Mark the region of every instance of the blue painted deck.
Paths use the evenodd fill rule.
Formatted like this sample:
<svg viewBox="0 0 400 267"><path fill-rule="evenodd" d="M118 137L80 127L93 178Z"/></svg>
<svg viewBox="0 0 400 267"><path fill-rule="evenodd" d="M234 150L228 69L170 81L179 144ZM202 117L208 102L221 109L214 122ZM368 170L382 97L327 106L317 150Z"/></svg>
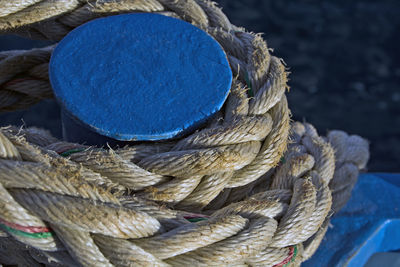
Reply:
<svg viewBox="0 0 400 267"><path fill-rule="evenodd" d="M396 251L400 249L400 174L392 174L379 173L375 174L364 174L359 177L359 180L353 190L352 197L344 208L336 215L332 218L331 222L332 228L329 229L321 245L314 256L302 265L306 267L323 266L338 266L359 267L364 265L372 255L378 252Z"/></svg>
<svg viewBox="0 0 400 267"><path fill-rule="evenodd" d="M160 140L182 135L200 126L221 108L228 95L232 80L232 74L225 53L217 42L209 35L195 26L180 20L156 14L139 13L114 16L94 20L72 31L58 44L51 58L49 70L50 78L57 100L77 125L66 131L74 131L85 141L84 131L79 132L82 125L91 131L118 140ZM85 139L90 142L89 136Z"/></svg>

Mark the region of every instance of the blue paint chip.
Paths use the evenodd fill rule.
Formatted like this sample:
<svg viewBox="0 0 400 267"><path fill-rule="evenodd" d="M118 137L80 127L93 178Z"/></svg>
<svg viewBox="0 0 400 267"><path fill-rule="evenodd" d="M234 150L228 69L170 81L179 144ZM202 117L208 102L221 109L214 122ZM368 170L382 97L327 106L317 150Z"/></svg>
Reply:
<svg viewBox="0 0 400 267"><path fill-rule="evenodd" d="M108 17L94 20L77 28L68 34L57 46L51 58L49 70L50 80L57 100L68 113L95 132L119 140L158 140L170 138L183 134L197 127L220 109L227 98L232 80L232 73L224 51L212 37L195 26L180 20L156 14L144 13L137 13Z"/></svg>

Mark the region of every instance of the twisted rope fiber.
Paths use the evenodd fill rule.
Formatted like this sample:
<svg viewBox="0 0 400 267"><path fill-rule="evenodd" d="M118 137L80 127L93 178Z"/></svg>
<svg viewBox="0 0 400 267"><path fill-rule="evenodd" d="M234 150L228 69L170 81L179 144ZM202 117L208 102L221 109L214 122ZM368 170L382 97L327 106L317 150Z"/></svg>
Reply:
<svg viewBox="0 0 400 267"><path fill-rule="evenodd" d="M0 33L15 33L33 38L59 40L75 27L95 18L128 12L153 12L185 20L208 32L220 43L226 53L235 77L226 105L214 120L188 137L175 141L134 144L113 150L68 143L59 141L44 130L33 128L19 129L12 126L0 129L0 260L4 264L67 266L297 266L314 253L326 231L331 214L338 211L348 199L360 169L364 168L368 159L368 142L357 136L349 136L344 132L332 131L323 139L310 124L293 123L289 140L289 111L285 95L287 75L280 59L270 55L266 44L260 35L250 33L233 25L213 2L200 0L90 1L17 0L0 2ZM0 111L8 111L24 108L53 95L46 70L54 45L45 48L22 51L0 52ZM38 238L31 235L32 229L43 235Z"/></svg>

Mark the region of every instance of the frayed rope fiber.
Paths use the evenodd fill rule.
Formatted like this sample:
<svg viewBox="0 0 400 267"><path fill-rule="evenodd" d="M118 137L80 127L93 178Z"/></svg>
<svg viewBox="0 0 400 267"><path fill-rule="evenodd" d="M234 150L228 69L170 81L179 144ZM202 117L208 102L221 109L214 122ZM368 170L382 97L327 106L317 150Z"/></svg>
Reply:
<svg viewBox="0 0 400 267"><path fill-rule="evenodd" d="M298 266L312 255L319 245L327 229L331 215L339 210L348 200L360 170L364 169L369 157L368 142L360 137L333 130L322 138L309 123L291 122L285 92L287 88L287 73L281 59L271 55L266 43L261 36L232 25L215 3L204 0L145 0L85 1L16 0L0 2L0 33L14 33L32 38L58 41L74 28L95 18L117 14L137 12L150 12L185 20L210 34L224 48L234 77L228 98L222 110L208 124L189 135L176 140L160 142L132 143L119 149L101 148L59 141L43 129L7 127L0 128L0 263L27 266L38 266L42 264L53 266ZM48 63L55 45L37 49L0 52L0 111L5 112L25 108L53 95L48 76Z"/></svg>

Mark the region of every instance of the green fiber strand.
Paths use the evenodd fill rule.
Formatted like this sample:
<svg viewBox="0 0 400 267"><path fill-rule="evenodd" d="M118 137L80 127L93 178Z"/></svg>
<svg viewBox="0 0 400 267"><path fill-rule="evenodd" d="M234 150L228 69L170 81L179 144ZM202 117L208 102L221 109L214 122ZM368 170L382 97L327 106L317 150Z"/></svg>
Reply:
<svg viewBox="0 0 400 267"><path fill-rule="evenodd" d="M193 218L187 219L188 221L193 222L197 222L205 220L207 220L207 218L203 218L199 217L197 218Z"/></svg>
<svg viewBox="0 0 400 267"><path fill-rule="evenodd" d="M35 238L47 238L52 236L52 233L50 232L33 233L29 233L18 230L2 224L0 224L0 227L12 234L13 234L24 237Z"/></svg>
<svg viewBox="0 0 400 267"><path fill-rule="evenodd" d="M245 73L245 80L248 87L249 87L248 92L248 93L250 97L254 97L254 94L252 89L252 85L249 78L247 71Z"/></svg>
<svg viewBox="0 0 400 267"><path fill-rule="evenodd" d="M294 248L294 253L291 261L294 261L297 255L298 250L296 245Z"/></svg>
<svg viewBox="0 0 400 267"><path fill-rule="evenodd" d="M80 152L84 150L83 148L77 148L79 149L74 149L68 150L59 154L62 156L65 157L71 156L69 155Z"/></svg>

